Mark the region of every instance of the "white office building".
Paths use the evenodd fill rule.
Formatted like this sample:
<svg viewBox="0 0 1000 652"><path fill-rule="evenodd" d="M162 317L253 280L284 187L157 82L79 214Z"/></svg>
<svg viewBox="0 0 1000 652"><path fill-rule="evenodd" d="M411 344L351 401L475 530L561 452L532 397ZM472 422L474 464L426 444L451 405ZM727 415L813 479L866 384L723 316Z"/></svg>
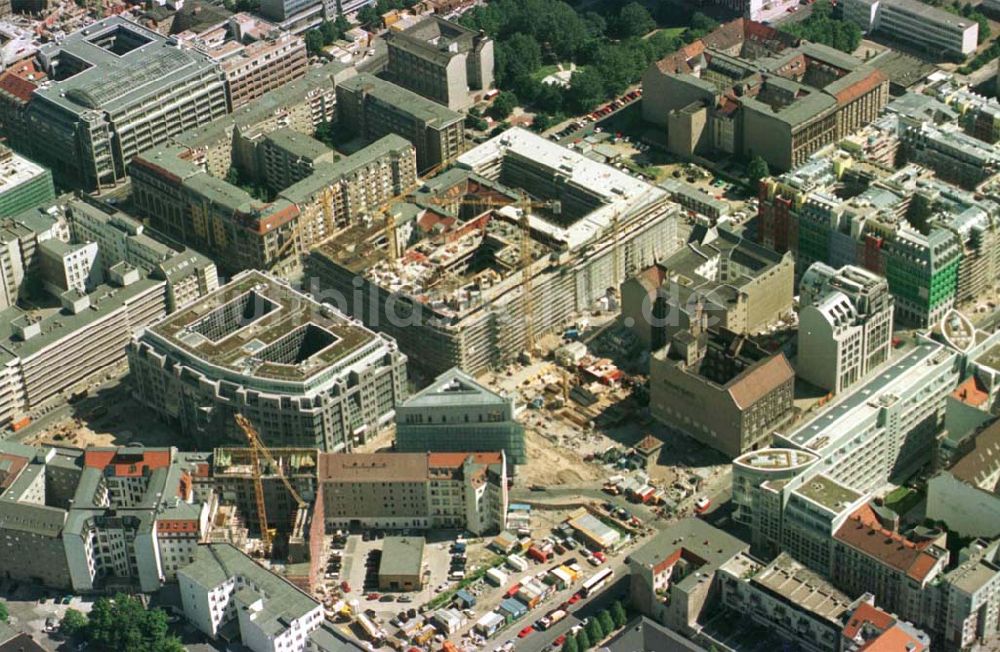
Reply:
<svg viewBox="0 0 1000 652"><path fill-rule="evenodd" d="M272 573L230 544L207 544L198 547L194 562L177 572L183 609L188 620L209 637L216 638L224 627L236 620L242 644L254 652L300 652L306 649L312 632L320 628L324 622L322 605L288 581Z"/></svg>
<svg viewBox="0 0 1000 652"><path fill-rule="evenodd" d="M844 18L856 24L866 33L875 33L916 47L930 54L962 58L975 51L978 44L978 23L974 20L950 13L916 0L846 0L844 7Z"/></svg>
<svg viewBox="0 0 1000 652"><path fill-rule="evenodd" d="M891 348L894 302L885 279L860 267L848 265L836 270L823 263L814 263L803 275L800 285L800 324L798 335L797 373L804 380L835 393L839 393L861 380L888 359Z"/></svg>

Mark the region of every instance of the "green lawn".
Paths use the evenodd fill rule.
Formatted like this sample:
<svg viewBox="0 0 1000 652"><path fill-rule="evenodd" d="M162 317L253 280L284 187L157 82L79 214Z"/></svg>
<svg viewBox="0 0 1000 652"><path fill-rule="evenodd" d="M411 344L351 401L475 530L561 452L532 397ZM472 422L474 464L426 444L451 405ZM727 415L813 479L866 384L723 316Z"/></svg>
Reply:
<svg viewBox="0 0 1000 652"><path fill-rule="evenodd" d="M686 31L687 27L672 27L670 28L664 28L655 30L641 37L645 39L651 38L652 36L661 32L665 33L669 37L679 37Z"/></svg>
<svg viewBox="0 0 1000 652"><path fill-rule="evenodd" d="M905 487L899 487L887 495L885 499L885 506L894 511L901 516L903 516L919 503L922 498L921 492Z"/></svg>

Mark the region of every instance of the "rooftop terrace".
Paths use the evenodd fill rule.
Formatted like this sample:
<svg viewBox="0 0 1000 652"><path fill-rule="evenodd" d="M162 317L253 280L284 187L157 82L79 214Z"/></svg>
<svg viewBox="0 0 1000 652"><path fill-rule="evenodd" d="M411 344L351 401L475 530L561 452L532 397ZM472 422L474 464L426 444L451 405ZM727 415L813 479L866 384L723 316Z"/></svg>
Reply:
<svg viewBox="0 0 1000 652"><path fill-rule="evenodd" d="M239 373L278 380L303 381L346 359L377 338L375 334L333 310L259 272L253 271L241 275L224 287L151 327L148 332L191 357Z"/></svg>

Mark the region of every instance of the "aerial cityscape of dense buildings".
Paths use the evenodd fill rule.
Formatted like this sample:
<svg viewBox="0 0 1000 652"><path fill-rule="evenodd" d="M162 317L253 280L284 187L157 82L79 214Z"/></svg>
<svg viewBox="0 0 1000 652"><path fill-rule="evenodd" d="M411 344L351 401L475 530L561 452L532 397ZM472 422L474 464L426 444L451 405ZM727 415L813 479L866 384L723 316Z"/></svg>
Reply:
<svg viewBox="0 0 1000 652"><path fill-rule="evenodd" d="M264 0L260 3L163 0L146 4L15 1L0 4L0 322L9 325L0 336L0 651L237 648L260 652L584 652L803 650L809 652L984 652L1000 645L1000 307L1000 7L907 0L566 3L560 0Z"/></svg>

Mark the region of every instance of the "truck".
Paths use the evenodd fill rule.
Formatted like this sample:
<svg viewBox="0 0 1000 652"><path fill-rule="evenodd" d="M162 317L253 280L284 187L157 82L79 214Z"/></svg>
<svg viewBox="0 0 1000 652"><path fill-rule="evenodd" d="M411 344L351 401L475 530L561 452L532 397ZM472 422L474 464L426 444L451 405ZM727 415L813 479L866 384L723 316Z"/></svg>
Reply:
<svg viewBox="0 0 1000 652"><path fill-rule="evenodd" d="M542 618L540 624L544 625L544 629L547 629L556 624L567 616L567 612L562 609L557 609Z"/></svg>
<svg viewBox="0 0 1000 652"><path fill-rule="evenodd" d="M541 563L547 562L551 557L551 552L547 553L540 548L533 545L528 549L527 554L532 558Z"/></svg>

